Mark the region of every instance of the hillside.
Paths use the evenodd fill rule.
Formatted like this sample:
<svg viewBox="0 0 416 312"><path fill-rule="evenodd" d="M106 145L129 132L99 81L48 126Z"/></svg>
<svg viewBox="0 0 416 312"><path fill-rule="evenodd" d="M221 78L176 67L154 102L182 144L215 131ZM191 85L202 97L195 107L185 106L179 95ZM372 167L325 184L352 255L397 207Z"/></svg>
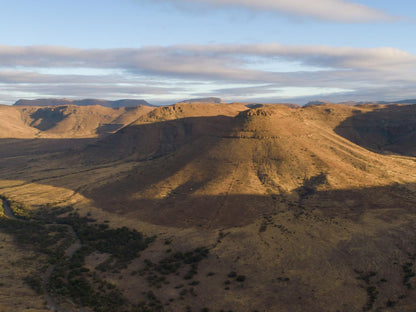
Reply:
<svg viewBox="0 0 416 312"><path fill-rule="evenodd" d="M21 111L12 106L0 105L0 138L8 138L6 137L14 138L23 138L34 137L38 131L36 129L29 126L27 124L22 117Z"/></svg>
<svg viewBox="0 0 416 312"><path fill-rule="evenodd" d="M377 152L386 153L392 153L411 156L416 156L416 145L411 142L416 142L416 105L391 105L387 107L379 107L366 114L356 114L336 127L334 131L355 143Z"/></svg>
<svg viewBox="0 0 416 312"><path fill-rule="evenodd" d="M35 146L31 140L21 139L17 144L9 138L0 140L0 195L30 205L33 212L41 211L48 222L71 226L86 250L71 261L82 259L78 272L68 264L61 263L60 283L69 289L69 294L62 290L57 299L64 306L68 300L60 296L72 296L72 302L91 311L283 311L287 312L306 311L414 311L416 280L416 182L415 141L416 105L358 105L323 104L304 107L291 107L284 105L259 105L249 108L243 104L179 103L174 105L143 110L108 110L98 106L85 107L27 108L25 112L2 107L8 117L4 127L31 138L30 128L45 134ZM98 121L124 125L97 139ZM115 308L103 309L100 302L112 291L118 302ZM89 301L73 290L74 284L83 286L98 301ZM153 238L136 245L129 245L126 237ZM57 207L72 207L78 214L57 213ZM124 245L139 247L137 254L125 253ZM107 233L124 239L108 239L104 245L101 240ZM82 111L76 122L65 120ZM141 237L126 229L134 229L145 235ZM46 148L63 145L65 150ZM45 260L40 250L38 264ZM39 306L39 294L32 296ZM82 132L76 144L72 140ZM29 298L30 288L23 293ZM55 216L48 216L42 207ZM55 136L52 146L49 136Z"/></svg>
<svg viewBox="0 0 416 312"><path fill-rule="evenodd" d="M129 173L124 179L118 178L116 183L106 182L101 189L97 183L89 196L95 199L101 207L112 207L119 203L141 219L145 218L149 221L173 226L178 222L191 225L196 223L224 226L244 225L265 213L271 213L274 207L272 196L284 202L299 200L299 191L309 183L318 183L310 187L323 191L385 186L402 181L413 182L414 177L404 173L413 163L400 159L383 157L351 143L335 133L334 129L346 128L345 124L362 115L377 120L371 115L377 115L379 111L372 108L355 108L328 106L294 109L283 106L268 106L256 109L229 112L221 111L220 115L210 115L205 106L205 116L190 113L196 108L176 105L155 110L94 146L86 150L87 159L91 159L90 153L102 156L104 161L126 159L137 161L147 161L145 166L138 165L133 174ZM397 143L398 149L408 151L403 155L407 155L415 148L407 129L415 124L410 118L406 124L402 118L386 113L403 126L403 141ZM375 133L384 133L374 125L373 137L369 135L360 137L362 145L374 143ZM407 116L416 116L412 105L413 114L409 114L409 107L401 108ZM152 215L153 210L163 211L163 214ZM318 177L322 177L321 181L313 182ZM221 206L221 211L216 210L216 206ZM185 210L185 215L178 213Z"/></svg>
<svg viewBox="0 0 416 312"><path fill-rule="evenodd" d="M116 131L135 120L142 115L152 110L151 107L145 106L114 108L99 106L86 106L65 105L61 106L38 107L36 106L0 106L0 138L69 138L92 137L102 136Z"/></svg>

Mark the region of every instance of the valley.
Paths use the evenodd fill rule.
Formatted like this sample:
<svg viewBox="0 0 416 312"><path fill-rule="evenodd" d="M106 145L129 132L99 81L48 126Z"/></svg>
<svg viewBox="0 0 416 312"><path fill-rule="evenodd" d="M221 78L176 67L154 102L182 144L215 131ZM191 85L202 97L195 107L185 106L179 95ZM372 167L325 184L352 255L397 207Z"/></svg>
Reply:
<svg viewBox="0 0 416 312"><path fill-rule="evenodd" d="M0 106L0 195L15 205L14 213L22 212L26 220L13 220L6 204L0 234L5 243L0 255L2 275L13 267L16 275L2 280L0 289L14 289L25 294L15 301L13 292L3 292L0 304L8 312L27 306L27 311L49 311L43 301L47 293L68 311L288 311L366 311L414 311L416 250L416 106L401 104L394 105L366 104L354 106L328 103L303 107L267 104L251 107L241 103L198 103L189 102L160 107L143 106L123 108L95 106ZM61 252L48 280L49 291L38 293L24 282L25 278L45 274L53 252ZM31 246L29 238L18 238L24 227L40 228L39 241L51 236L58 239L43 247ZM80 245L65 256L78 236ZM74 286L74 281L83 281L82 287ZM59 283L53 284L52 276L59 277Z"/></svg>

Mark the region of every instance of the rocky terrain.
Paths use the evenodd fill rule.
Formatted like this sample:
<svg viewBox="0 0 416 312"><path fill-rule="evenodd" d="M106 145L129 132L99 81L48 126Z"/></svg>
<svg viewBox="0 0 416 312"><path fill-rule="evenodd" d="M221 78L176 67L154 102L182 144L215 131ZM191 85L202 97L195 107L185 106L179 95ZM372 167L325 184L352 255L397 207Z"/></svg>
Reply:
<svg viewBox="0 0 416 312"><path fill-rule="evenodd" d="M94 311L414 311L416 251L416 106L403 104L389 105L374 104L346 105L325 103L309 106L224 104L191 102L153 108L146 106L116 109L98 106L0 107L0 194L29 214L21 227L29 226L31 220L55 236L61 224L72 227L85 251L55 265L62 270L51 276L49 294L66 309ZM4 217L1 232L9 241L5 249L21 257L21 250L30 250L38 263L50 261L46 256L54 250L64 249L71 233L62 234L61 242L34 249ZM38 310L41 296L26 283L13 284L9 278L1 287L24 287L25 296L17 306L29 305L32 296ZM43 269L26 260L16 261L19 274L15 278L25 279ZM111 303L103 301L111 292L116 300ZM111 248L103 248L103 238Z"/></svg>

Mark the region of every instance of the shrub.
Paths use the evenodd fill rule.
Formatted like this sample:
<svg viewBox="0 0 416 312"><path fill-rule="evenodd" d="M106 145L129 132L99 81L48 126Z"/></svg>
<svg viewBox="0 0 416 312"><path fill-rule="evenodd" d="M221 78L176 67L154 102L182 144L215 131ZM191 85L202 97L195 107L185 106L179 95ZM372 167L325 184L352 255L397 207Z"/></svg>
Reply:
<svg viewBox="0 0 416 312"><path fill-rule="evenodd" d="M39 277L33 275L29 275L23 279L25 283L29 285L37 294L42 294L43 292L41 284L41 281Z"/></svg>
<svg viewBox="0 0 416 312"><path fill-rule="evenodd" d="M234 271L232 271L227 275L229 278L233 278L237 276L237 273Z"/></svg>

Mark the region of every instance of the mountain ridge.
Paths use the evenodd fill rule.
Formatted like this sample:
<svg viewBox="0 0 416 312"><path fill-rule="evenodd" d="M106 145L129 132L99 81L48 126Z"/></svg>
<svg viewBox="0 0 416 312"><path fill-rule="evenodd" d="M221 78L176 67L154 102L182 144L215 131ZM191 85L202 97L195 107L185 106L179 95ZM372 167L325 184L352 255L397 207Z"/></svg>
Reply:
<svg viewBox="0 0 416 312"><path fill-rule="evenodd" d="M29 100L21 99L17 101L12 105L17 106L61 106L66 105L87 106L100 105L100 106L116 108L124 107L147 106L154 107L146 101L141 99L140 100L132 99L125 99L110 101L111 100L93 99L85 99L75 100L63 98L64 99L49 98L51 99L41 99Z"/></svg>
<svg viewBox="0 0 416 312"><path fill-rule="evenodd" d="M0 138L76 138L88 137L92 138L105 136L120 129L153 109L153 107L142 105L131 107L126 107L114 108L97 105L80 106L74 105L38 106L16 106L0 105Z"/></svg>
<svg viewBox="0 0 416 312"><path fill-rule="evenodd" d="M177 104L192 103L212 103L221 104L225 104L225 103L221 98L217 97L208 97L204 98L200 98L188 99L177 102Z"/></svg>

